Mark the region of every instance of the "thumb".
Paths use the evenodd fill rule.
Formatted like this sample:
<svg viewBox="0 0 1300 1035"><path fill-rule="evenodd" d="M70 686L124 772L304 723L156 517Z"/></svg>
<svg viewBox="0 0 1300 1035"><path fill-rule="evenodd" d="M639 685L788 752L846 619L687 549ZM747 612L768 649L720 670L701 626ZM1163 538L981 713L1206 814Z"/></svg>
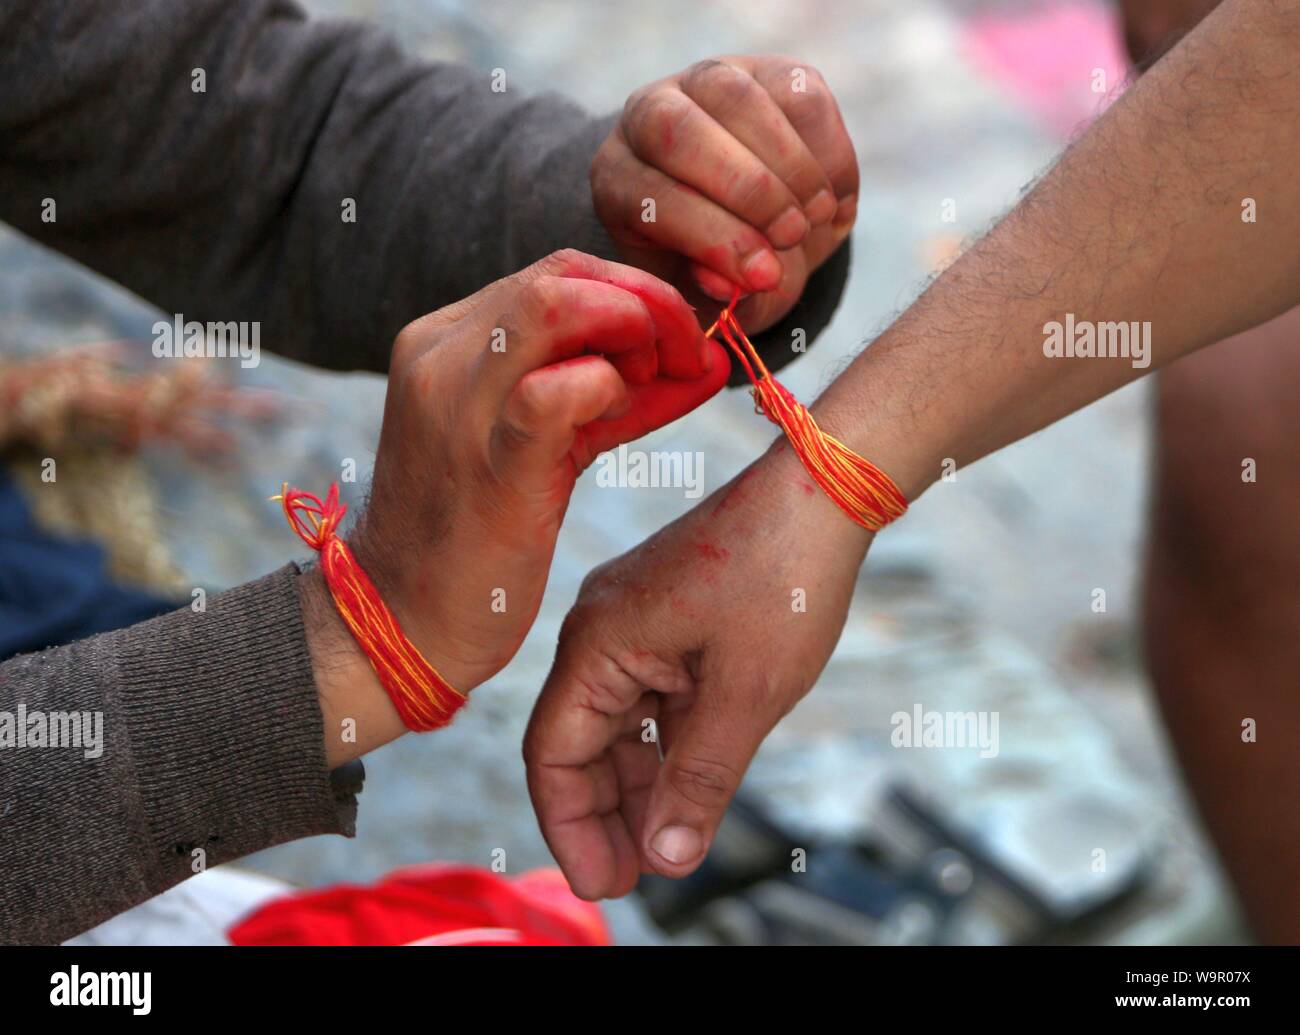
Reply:
<svg viewBox="0 0 1300 1035"><path fill-rule="evenodd" d="M661 732L667 751L652 788L642 829L642 857L657 872L668 877L682 877L696 869L706 854L719 825L765 732L753 713L736 702L719 701L709 709L703 705L709 700L708 687L702 686L694 707L685 714L678 731L671 715L661 716Z"/></svg>
<svg viewBox="0 0 1300 1035"><path fill-rule="evenodd" d="M557 464L574 448L580 427L604 415L625 414L629 404L627 388L615 368L603 357L587 355L534 369L519 381L508 398L498 420L493 440L500 472L508 482L523 490L540 490L549 486ZM575 474L583 467L579 457Z"/></svg>

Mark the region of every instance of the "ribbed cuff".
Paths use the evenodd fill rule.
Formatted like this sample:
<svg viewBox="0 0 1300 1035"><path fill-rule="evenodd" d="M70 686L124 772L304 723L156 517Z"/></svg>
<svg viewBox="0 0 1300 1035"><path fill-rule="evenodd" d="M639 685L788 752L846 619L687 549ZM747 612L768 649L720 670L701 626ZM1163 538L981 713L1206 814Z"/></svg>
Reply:
<svg viewBox="0 0 1300 1035"><path fill-rule="evenodd" d="M198 848L209 866L298 838L327 833L354 836L357 792L364 772L348 765L332 776L326 766L322 718L299 606L296 565L288 565L269 575L211 598L202 613L187 608L115 634L121 702L147 832L166 880L179 880L192 874Z"/></svg>

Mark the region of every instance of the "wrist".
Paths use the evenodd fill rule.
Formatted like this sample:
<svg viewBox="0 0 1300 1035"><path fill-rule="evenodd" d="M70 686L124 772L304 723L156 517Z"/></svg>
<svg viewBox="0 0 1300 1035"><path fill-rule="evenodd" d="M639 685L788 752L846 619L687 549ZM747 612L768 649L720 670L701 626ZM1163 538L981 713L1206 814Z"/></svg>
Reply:
<svg viewBox="0 0 1300 1035"><path fill-rule="evenodd" d="M816 541L818 552L860 565L875 534L860 526L838 507L815 482L785 438L779 437L753 467L754 495L763 509L757 520L758 527L792 529L803 542Z"/></svg>
<svg viewBox="0 0 1300 1035"><path fill-rule="evenodd" d="M384 603L393 614L406 637L443 678L464 695L491 676L492 672L484 672L483 667L462 659L450 650L449 638L442 630L438 615L439 607L421 566L409 554L404 558L382 543L402 540L384 540L375 535L368 510L347 542L358 564L374 585Z"/></svg>
<svg viewBox="0 0 1300 1035"><path fill-rule="evenodd" d="M874 342L809 409L822 428L885 473L898 487L910 506L941 475L948 447L937 432L929 410L917 406L907 392L907 384L890 373L894 353L904 342L885 336Z"/></svg>
<svg viewBox="0 0 1300 1035"><path fill-rule="evenodd" d="M402 735L406 728L383 688L373 668L337 612L330 592L319 566L312 566L299 577L299 599L303 623L322 715L327 765L332 769Z"/></svg>

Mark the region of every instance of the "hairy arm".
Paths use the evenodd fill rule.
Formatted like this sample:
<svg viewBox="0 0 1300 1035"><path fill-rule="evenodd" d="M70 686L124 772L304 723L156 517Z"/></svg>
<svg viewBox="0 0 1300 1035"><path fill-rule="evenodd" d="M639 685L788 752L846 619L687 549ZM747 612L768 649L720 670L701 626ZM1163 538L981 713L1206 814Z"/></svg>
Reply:
<svg viewBox="0 0 1300 1035"><path fill-rule="evenodd" d="M1078 142L1007 217L957 262L833 384L813 410L826 425L892 475L912 499L937 477L944 457L967 464L1190 352L1264 322L1300 302L1300 71L1300 5L1290 0L1257 3L1228 0L1147 74ZM1150 366L1123 359L1049 357L1044 353L1045 324L1065 322L1069 313L1078 322L1151 324ZM1253 201L1255 222L1242 218Z"/></svg>
<svg viewBox="0 0 1300 1035"><path fill-rule="evenodd" d="M939 476L945 458L968 464L1182 355L1266 320L1300 301L1300 140L1299 3L1228 1L1166 57L1074 145L1014 211L952 267L838 378L812 409L824 427L889 473L912 500ZM871 538L818 492L783 439L738 478L637 548L590 573L563 629L554 667L535 709L524 746L531 794L547 841L577 894L592 898L624 894L646 868L678 878L698 867L750 760L767 733L812 686L836 645ZM1151 360L1048 357L1044 327L1071 316L1078 322L1151 322ZM664 755L638 738L651 719ZM1257 205L1257 222L1242 221L1245 197Z"/></svg>

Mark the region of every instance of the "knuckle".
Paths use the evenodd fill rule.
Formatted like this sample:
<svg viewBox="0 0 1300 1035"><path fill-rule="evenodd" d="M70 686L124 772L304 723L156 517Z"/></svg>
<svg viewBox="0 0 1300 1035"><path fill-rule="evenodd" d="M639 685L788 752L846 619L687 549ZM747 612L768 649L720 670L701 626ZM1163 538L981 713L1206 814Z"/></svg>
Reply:
<svg viewBox="0 0 1300 1035"><path fill-rule="evenodd" d="M809 85L822 92L828 92L827 82L819 69L809 64L805 64L800 67L804 68Z"/></svg>
<svg viewBox="0 0 1300 1035"><path fill-rule="evenodd" d="M422 318L408 324L399 331L394 340L390 358L390 372L399 373L408 367L423 351L425 340L424 324Z"/></svg>
<svg viewBox="0 0 1300 1035"><path fill-rule="evenodd" d="M547 740L544 729L535 721L530 720L521 743L521 755L526 766L530 771L542 764L549 755Z"/></svg>
<svg viewBox="0 0 1300 1035"><path fill-rule="evenodd" d="M558 742L543 729L539 729L530 724L521 745L520 753L525 769L525 780L529 795L538 811L538 820L544 823L544 811L564 800L545 778L548 767L560 764L555 761L558 752L563 752L563 742Z"/></svg>
<svg viewBox="0 0 1300 1035"><path fill-rule="evenodd" d="M520 285L500 323L507 331L508 338L523 334L525 340L545 333L543 329L553 323L555 315L562 311L573 281L561 273L566 271L571 273L579 268L575 263L558 260L554 265L543 265ZM552 257L541 261L546 264Z"/></svg>
<svg viewBox="0 0 1300 1035"><path fill-rule="evenodd" d="M809 63L793 57L784 56L773 59L759 74L765 87L783 102L782 106L788 109L791 103L797 104L801 101L811 98L820 103L830 97L829 87L821 71Z"/></svg>
<svg viewBox="0 0 1300 1035"><path fill-rule="evenodd" d="M558 277L564 274L583 270L592 262L591 257L575 248L563 248L555 250L536 262L532 268L534 275L530 280L534 284L547 277Z"/></svg>
<svg viewBox="0 0 1300 1035"><path fill-rule="evenodd" d="M682 84L686 94L695 98L711 110L722 113L735 109L750 100L757 85L746 73L724 62L714 59L707 59L690 66L683 75Z"/></svg>
<svg viewBox="0 0 1300 1035"><path fill-rule="evenodd" d="M784 56L778 60L779 75L788 82L797 74L805 80L810 90L814 88L825 89L825 80L819 69L810 63L792 56Z"/></svg>
<svg viewBox="0 0 1300 1035"><path fill-rule="evenodd" d="M659 89L658 83L650 86L644 86L632 92L628 97L623 108L623 126L627 126L629 118L634 111L639 108L643 101Z"/></svg>
<svg viewBox="0 0 1300 1035"><path fill-rule="evenodd" d="M830 117L832 109L830 94L823 84L819 84L810 77L804 90L791 92L785 107L789 119L796 128L805 128L809 125Z"/></svg>
<svg viewBox="0 0 1300 1035"><path fill-rule="evenodd" d="M629 141L636 147L657 146L657 142L674 132L690 115L691 105L688 98L674 90L659 90L629 101L629 106L625 112L624 123Z"/></svg>
<svg viewBox="0 0 1300 1035"><path fill-rule="evenodd" d="M534 732L531 726L526 732L520 747L520 756L527 770L533 770L542 756L542 749L539 744L539 735Z"/></svg>
<svg viewBox="0 0 1300 1035"><path fill-rule="evenodd" d="M587 615L581 601L571 608L563 620L558 635L558 643L561 649L576 640L580 633L587 626ZM585 592L585 580L583 588L580 592Z"/></svg>
<svg viewBox="0 0 1300 1035"><path fill-rule="evenodd" d="M764 678L759 681L755 698L755 714L768 718L771 727L788 715L806 694L806 689L792 686L787 682Z"/></svg>
<svg viewBox="0 0 1300 1035"><path fill-rule="evenodd" d="M716 75L718 70L726 67L722 62L715 58L705 58L690 65L681 75L681 80L684 86L696 86L707 82L711 77Z"/></svg>
<svg viewBox="0 0 1300 1035"><path fill-rule="evenodd" d="M512 411L512 418L506 425L504 430L513 437L517 446L533 439L538 428L543 422L545 412L538 391L537 382L524 377L516 386L513 392Z"/></svg>
<svg viewBox="0 0 1300 1035"><path fill-rule="evenodd" d="M539 276L531 280L521 288L517 301L519 307L530 314L538 314L547 306L556 302L563 292L566 279L557 272L545 271ZM565 259L563 269L567 270L572 268Z"/></svg>
<svg viewBox="0 0 1300 1035"><path fill-rule="evenodd" d="M591 599L599 596L609 587L617 583L614 573L614 560L605 562L590 570L581 583L578 596L578 602L569 613L566 623L575 616L579 609Z"/></svg>

